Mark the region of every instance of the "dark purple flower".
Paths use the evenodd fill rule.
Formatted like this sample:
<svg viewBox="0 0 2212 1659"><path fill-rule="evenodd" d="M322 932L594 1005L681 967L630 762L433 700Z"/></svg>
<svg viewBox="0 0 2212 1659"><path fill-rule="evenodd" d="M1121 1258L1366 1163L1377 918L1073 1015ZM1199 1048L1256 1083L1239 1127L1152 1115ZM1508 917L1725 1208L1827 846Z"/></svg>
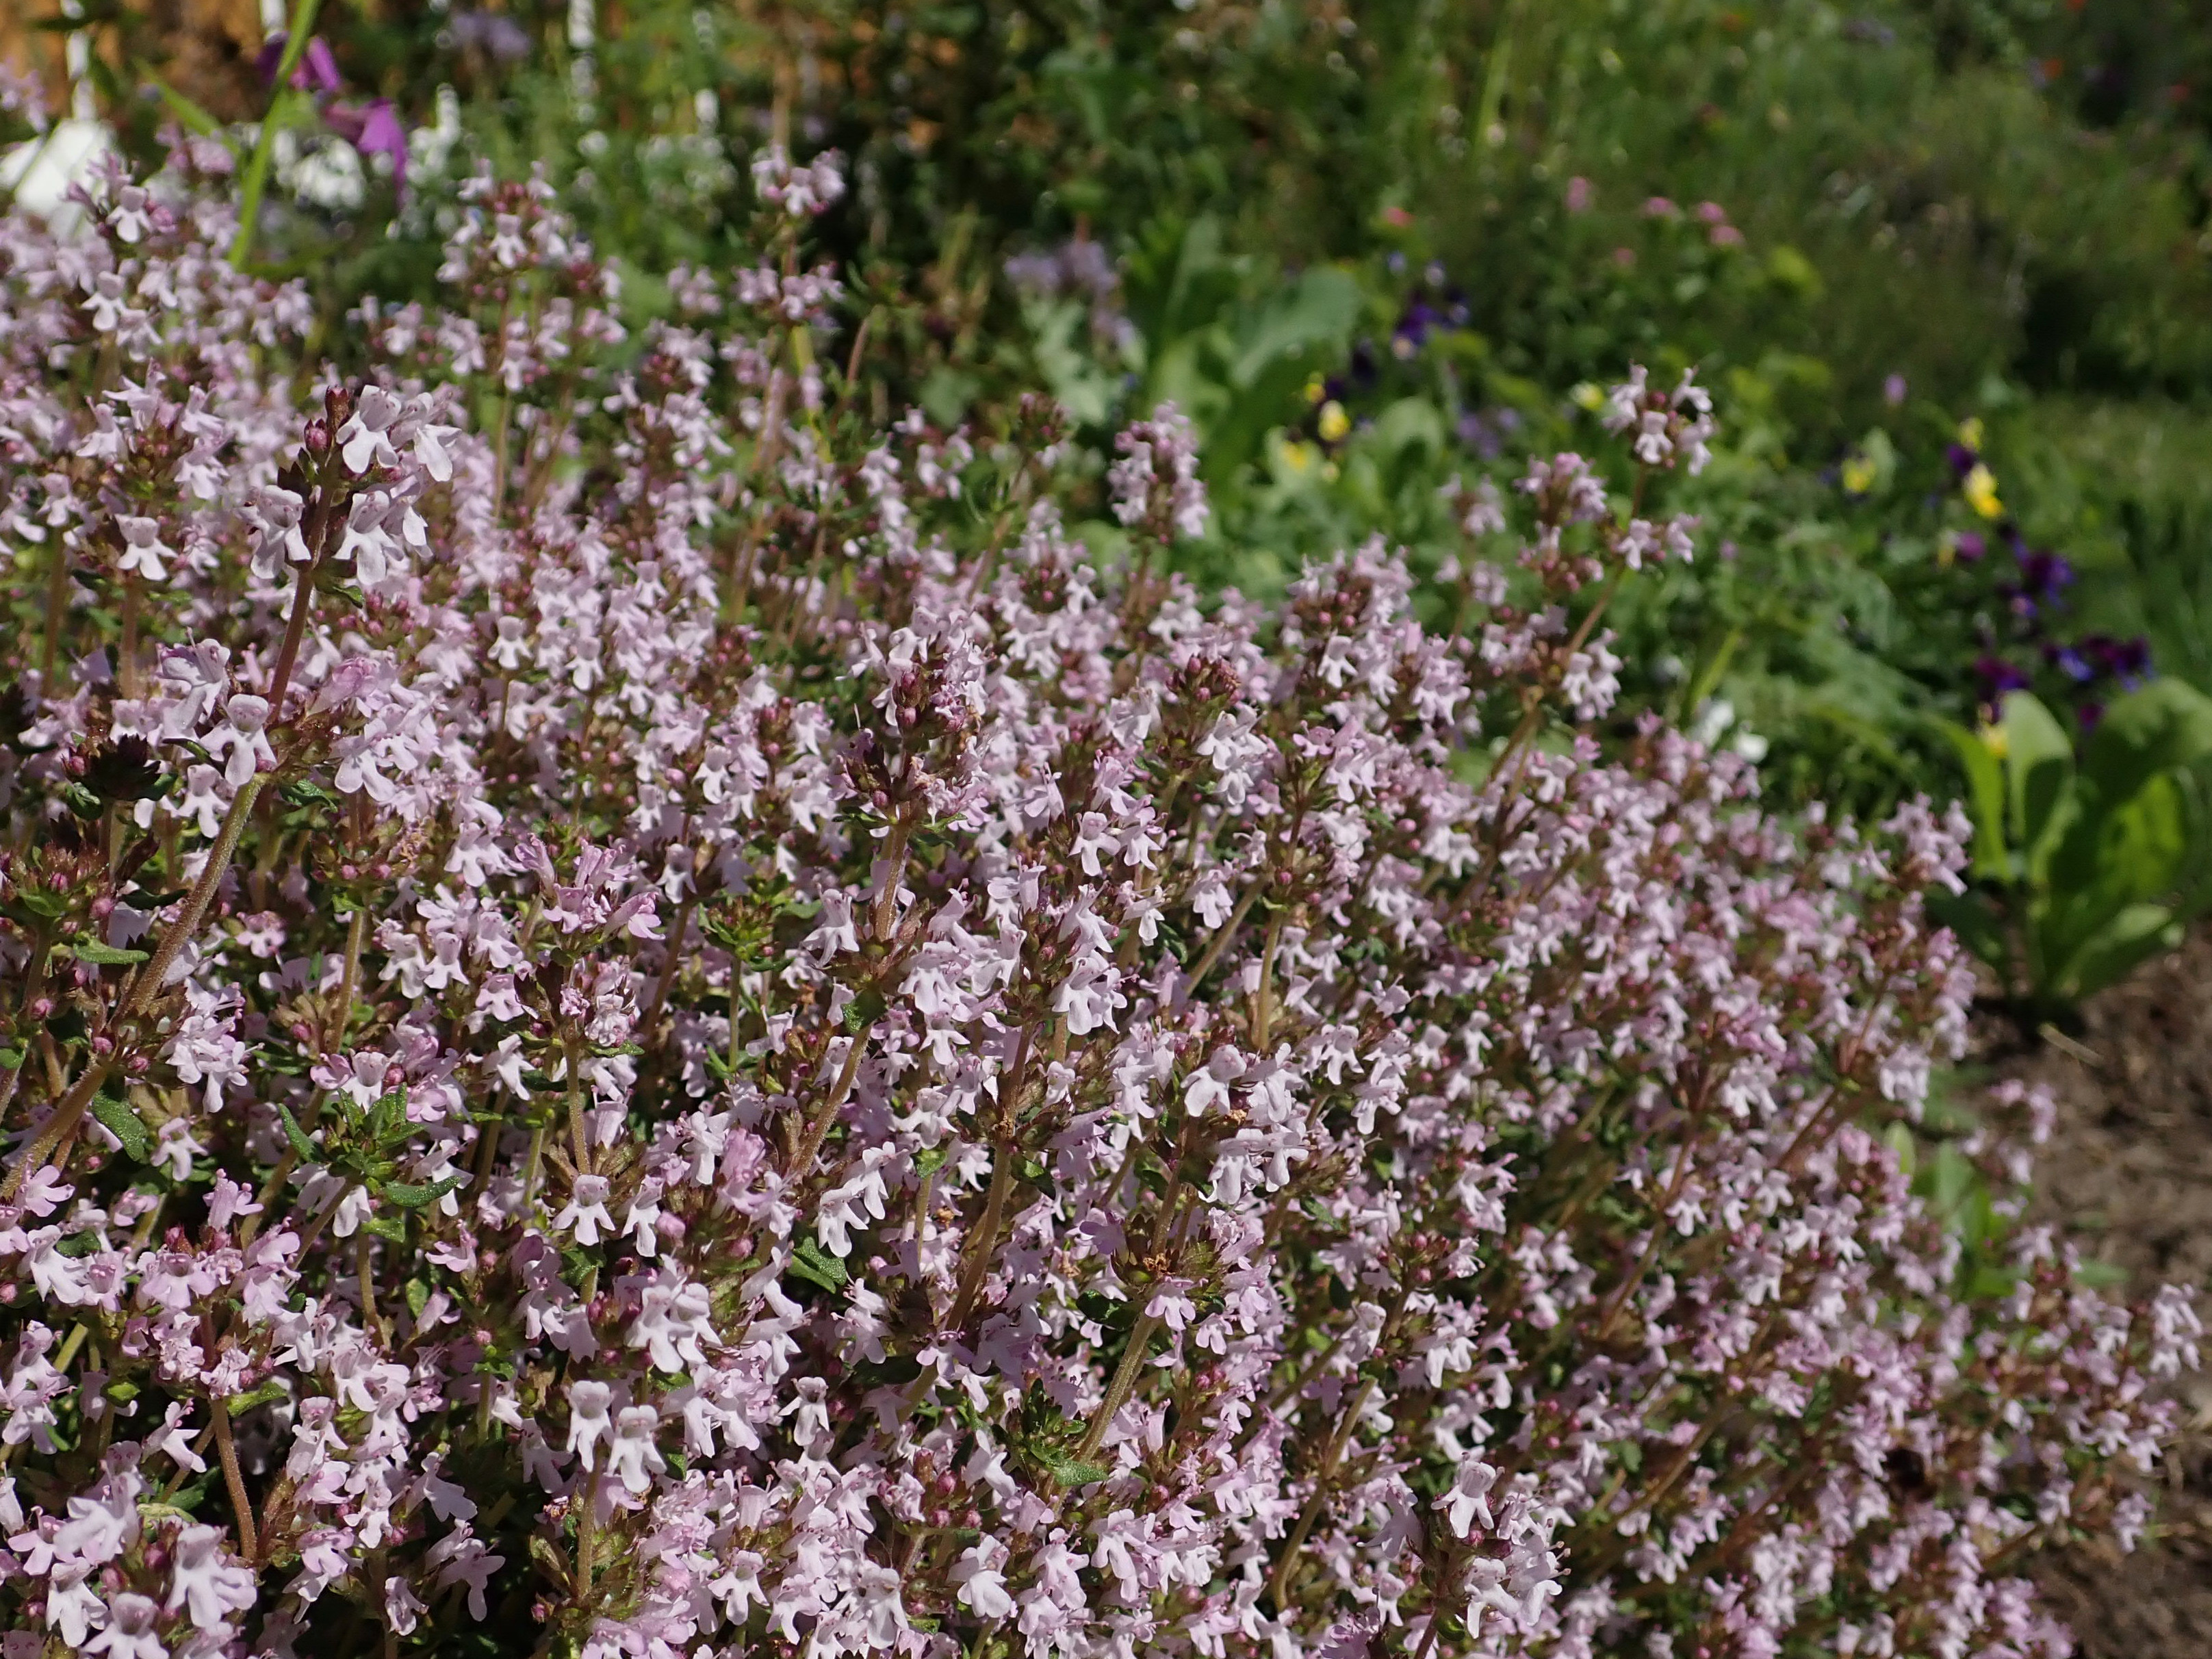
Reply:
<svg viewBox="0 0 2212 1659"><path fill-rule="evenodd" d="M2022 590L2030 596L2045 603L2056 599L2063 589L2072 584L2075 576L2069 560L2047 550L2038 550L2019 556Z"/></svg>
<svg viewBox="0 0 2212 1659"><path fill-rule="evenodd" d="M2105 712L2104 703L2094 702L2085 702L2075 708L2076 719L2081 732L2085 735L2094 730L2100 722Z"/></svg>
<svg viewBox="0 0 2212 1659"><path fill-rule="evenodd" d="M2132 689L2151 675L2150 645L2144 635L2122 641L2102 634L2086 636L2074 647L2099 676L2117 678L2124 687Z"/></svg>
<svg viewBox="0 0 2212 1659"><path fill-rule="evenodd" d="M1987 544L1980 532L1967 531L1959 535L1954 544L1954 556L1960 562L1967 563L1978 562L1987 553Z"/></svg>
<svg viewBox="0 0 2212 1659"><path fill-rule="evenodd" d="M1971 471L1979 460L1977 452L1965 445L1954 442L1948 446L1946 453L1947 459L1955 476L1962 479Z"/></svg>
<svg viewBox="0 0 2212 1659"><path fill-rule="evenodd" d="M2027 674L2013 664L1992 654L1984 654L1974 661L1972 671L1981 687L1983 702L1992 705L1998 703L2006 692L2027 689L2030 682Z"/></svg>
<svg viewBox="0 0 2212 1659"><path fill-rule="evenodd" d="M2050 643L2045 647L2045 659L2061 672L2077 683L2085 684L2098 677L2098 669L2081 650L2073 646Z"/></svg>

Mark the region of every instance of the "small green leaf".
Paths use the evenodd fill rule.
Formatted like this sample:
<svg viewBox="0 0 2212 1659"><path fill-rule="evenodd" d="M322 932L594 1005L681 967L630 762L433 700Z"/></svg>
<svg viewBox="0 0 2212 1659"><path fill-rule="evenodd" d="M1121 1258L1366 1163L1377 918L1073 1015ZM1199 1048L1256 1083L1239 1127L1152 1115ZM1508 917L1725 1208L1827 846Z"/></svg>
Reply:
<svg viewBox="0 0 2212 1659"><path fill-rule="evenodd" d="M458 1175L447 1177L430 1186L399 1182L383 1183L380 1196L404 1208L420 1208L434 1201L459 1188L465 1177Z"/></svg>
<svg viewBox="0 0 2212 1659"><path fill-rule="evenodd" d="M843 1289L849 1277L843 1261L823 1250L814 1238L801 1238L794 1247L790 1271L801 1279L832 1291Z"/></svg>
<svg viewBox="0 0 2212 1659"><path fill-rule="evenodd" d="M886 1000L879 992L871 988L857 994L844 1008L843 1019L848 1031L857 1034L867 1029L884 1013L887 1006Z"/></svg>
<svg viewBox="0 0 2212 1659"><path fill-rule="evenodd" d="M943 1166L949 1160L949 1153L945 1148L940 1146L920 1149L913 1156L913 1164L917 1173L927 1176Z"/></svg>
<svg viewBox="0 0 2212 1659"><path fill-rule="evenodd" d="M1052 1449L1038 1448L1036 1454L1039 1462L1059 1486L1064 1489L1072 1489L1109 1479L1114 1472L1109 1466L1079 1460L1071 1455Z"/></svg>
<svg viewBox="0 0 2212 1659"><path fill-rule="evenodd" d="M94 1097L90 1110L100 1123L117 1137L127 1154L137 1162L147 1162L150 1141L143 1122L127 1101L104 1090Z"/></svg>
<svg viewBox="0 0 2212 1659"><path fill-rule="evenodd" d="M229 1396L226 1402L226 1408L229 1415L235 1419L263 1404L286 1397L287 1390L282 1382L271 1380L250 1391Z"/></svg>
<svg viewBox="0 0 2212 1659"><path fill-rule="evenodd" d="M97 940L74 941L68 948L77 960L99 966L125 966L147 962L149 958L149 952L128 948L114 947Z"/></svg>
<svg viewBox="0 0 2212 1659"><path fill-rule="evenodd" d="M0 1048L0 1069L13 1071L20 1070L25 1060L24 1050L10 1048Z"/></svg>
<svg viewBox="0 0 2212 1659"><path fill-rule="evenodd" d="M303 1164L319 1162L317 1150L301 1127L288 1107L280 1105L280 1115L286 1137L297 1159Z"/></svg>
<svg viewBox="0 0 2212 1659"><path fill-rule="evenodd" d="M432 1293L431 1286L425 1281L418 1278L410 1278L404 1286L405 1300L411 1317L419 1322Z"/></svg>

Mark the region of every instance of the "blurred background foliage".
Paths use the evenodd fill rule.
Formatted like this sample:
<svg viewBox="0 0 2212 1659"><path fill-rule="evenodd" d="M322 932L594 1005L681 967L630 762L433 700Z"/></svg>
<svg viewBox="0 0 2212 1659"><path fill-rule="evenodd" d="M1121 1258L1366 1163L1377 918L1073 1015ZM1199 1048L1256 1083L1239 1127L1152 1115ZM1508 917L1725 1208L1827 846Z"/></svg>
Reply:
<svg viewBox="0 0 2212 1659"><path fill-rule="evenodd" d="M2002 748L2005 698L2027 690L2078 744L2112 702L2159 675L2212 686L2212 17L2197 0L1289 0L516 1L479 6L324 0L315 21L352 101L386 100L410 135L406 179L295 103L258 246L260 261L314 285L334 358L362 293L402 300L428 288L456 180L482 161L509 173L544 166L645 315L665 304L665 271L741 258L753 206L746 165L764 143L845 154L854 188L825 222L879 398L992 431L1024 388L1048 386L1072 412L1095 472L1119 422L1171 397L1200 424L1217 513L1190 568L1208 584L1273 589L1306 558L1380 532L1431 574L1467 556L1444 486L1512 476L1530 450L1596 443L1591 390L1640 361L1668 379L1692 367L1717 397L1724 432L1712 467L1674 502L1703 515L1698 561L1629 589L1615 615L1628 690L1621 724L1654 708L1759 761L1771 797L1875 811L1908 793L1961 794L1960 729ZM0 35L0 53L44 70L54 98L145 161L179 118L250 144L270 100L255 60L277 16L256 0L69 0ZM1449 623L1448 580L1423 601Z"/></svg>

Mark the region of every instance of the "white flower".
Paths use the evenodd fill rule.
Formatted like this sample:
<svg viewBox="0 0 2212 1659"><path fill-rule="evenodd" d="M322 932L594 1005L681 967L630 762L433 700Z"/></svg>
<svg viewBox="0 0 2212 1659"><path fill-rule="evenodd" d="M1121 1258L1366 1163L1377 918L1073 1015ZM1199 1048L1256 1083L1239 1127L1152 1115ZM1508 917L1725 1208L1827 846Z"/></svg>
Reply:
<svg viewBox="0 0 2212 1659"><path fill-rule="evenodd" d="M177 557L176 550L160 541L161 525L155 518L118 514L114 520L125 544L118 566L125 574L138 574L149 582L161 582L167 575L161 559Z"/></svg>

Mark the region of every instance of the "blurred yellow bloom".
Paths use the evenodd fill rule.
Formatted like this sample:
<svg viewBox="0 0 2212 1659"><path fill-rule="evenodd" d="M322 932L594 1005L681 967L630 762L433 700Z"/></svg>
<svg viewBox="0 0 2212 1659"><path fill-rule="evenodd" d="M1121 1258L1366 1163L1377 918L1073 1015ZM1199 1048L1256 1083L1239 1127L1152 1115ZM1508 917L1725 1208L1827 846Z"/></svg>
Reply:
<svg viewBox="0 0 2212 1659"><path fill-rule="evenodd" d="M1966 501L1978 514L1985 519L1993 520L2001 517L2004 509L1997 494L1997 486L1993 474L1986 465L1977 462L1962 483L1961 489Z"/></svg>
<svg viewBox="0 0 2212 1659"><path fill-rule="evenodd" d="M1577 404L1586 410L1595 411L1603 404L1605 398L1603 391L1594 383L1586 381L1573 387L1570 393L1571 399Z"/></svg>
<svg viewBox="0 0 2212 1659"><path fill-rule="evenodd" d="M1863 495L1872 487L1878 475L1878 469L1875 462L1865 456L1855 454L1846 459L1841 469L1841 478L1844 489L1852 495Z"/></svg>
<svg viewBox="0 0 2212 1659"><path fill-rule="evenodd" d="M1995 758L2003 761L2008 753L2008 740L2004 726L1992 723L1981 726L1978 734L1981 742Z"/></svg>
<svg viewBox="0 0 2212 1659"><path fill-rule="evenodd" d="M1325 392L1326 383L1322 375L1316 373L1310 376L1304 389L1304 396L1309 405L1316 404L1322 401Z"/></svg>
<svg viewBox="0 0 2212 1659"><path fill-rule="evenodd" d="M1290 441L1282 445L1285 460L1294 472L1304 473L1312 465L1316 453L1313 446L1301 441Z"/></svg>
<svg viewBox="0 0 2212 1659"><path fill-rule="evenodd" d="M1984 424L1980 417L1970 417L1959 425L1956 435L1958 443L1978 452L1982 448L1984 441Z"/></svg>
<svg viewBox="0 0 2212 1659"><path fill-rule="evenodd" d="M1321 410L1318 425L1319 436L1326 442L1334 443L1343 438L1351 429L1351 421L1340 403L1333 399L1326 403Z"/></svg>

